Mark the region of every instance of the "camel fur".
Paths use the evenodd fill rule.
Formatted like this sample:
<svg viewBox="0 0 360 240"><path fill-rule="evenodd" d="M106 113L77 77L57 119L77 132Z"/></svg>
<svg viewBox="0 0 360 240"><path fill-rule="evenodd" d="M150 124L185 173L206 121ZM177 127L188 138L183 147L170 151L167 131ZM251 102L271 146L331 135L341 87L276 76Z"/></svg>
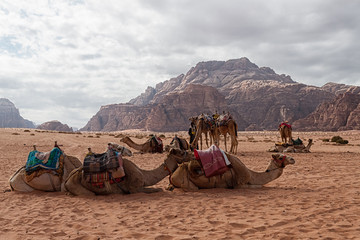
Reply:
<svg viewBox="0 0 360 240"><path fill-rule="evenodd" d="M194 154L189 153L184 161L170 177L170 190L174 187L180 188L186 191L196 191L200 189L215 188L258 188L276 179L282 175L284 167L290 164L294 164L295 160L291 157L278 153L272 155L272 158L265 172L256 172L249 169L234 155L227 154L228 158L231 163L231 168L223 174L207 178L199 168L199 163L194 158Z"/></svg>
<svg viewBox="0 0 360 240"><path fill-rule="evenodd" d="M237 126L236 122L232 119L228 119L225 124L221 124L221 126L218 122L218 130L216 131L217 135L216 137L218 140L219 143L220 141L220 136L223 135L224 137L225 151L227 151L227 134L229 134L231 138L231 142L230 153L236 154L237 152L238 143L237 136Z"/></svg>
<svg viewBox="0 0 360 240"><path fill-rule="evenodd" d="M164 149L167 153L168 152L172 149L189 150L190 150L190 146L186 139L178 137L176 134L175 137L174 137L169 145L165 145Z"/></svg>
<svg viewBox="0 0 360 240"><path fill-rule="evenodd" d="M200 140L200 149L202 149L202 133L203 135L204 133L205 137L206 146L209 147L208 138L208 134L209 132L210 144L211 146L213 141L217 146L216 130L217 132L216 125L214 124L210 124L207 120L205 115L203 114L202 114L197 117L193 117L191 120L196 122L196 132L195 137L192 143L191 142L191 147L194 149L197 145L199 138Z"/></svg>
<svg viewBox="0 0 360 240"><path fill-rule="evenodd" d="M290 125L285 122L283 123L281 123L278 128L281 137L281 141L285 143L285 144L287 143L292 144L292 129Z"/></svg>
<svg viewBox="0 0 360 240"><path fill-rule="evenodd" d="M143 144L139 144L135 143L132 139L127 136L123 138L119 141L123 142L133 149L137 150L141 153L156 153L156 144L152 141L156 141L153 137L149 139L144 143Z"/></svg>
<svg viewBox="0 0 360 240"><path fill-rule="evenodd" d="M144 192L148 193L158 191L161 189L149 188L147 187L154 185L173 172L177 168L179 163L182 163L182 159L175 156L176 149L171 149L167 156L167 157L160 166L152 170L145 170L141 169L131 161L123 157L123 166L125 173L124 180L118 183L110 184L109 181L105 182L104 181L105 187L99 188L86 181L83 174L82 167L73 170L65 182L65 189L73 195L100 195L117 193L115 194L122 194Z"/></svg>

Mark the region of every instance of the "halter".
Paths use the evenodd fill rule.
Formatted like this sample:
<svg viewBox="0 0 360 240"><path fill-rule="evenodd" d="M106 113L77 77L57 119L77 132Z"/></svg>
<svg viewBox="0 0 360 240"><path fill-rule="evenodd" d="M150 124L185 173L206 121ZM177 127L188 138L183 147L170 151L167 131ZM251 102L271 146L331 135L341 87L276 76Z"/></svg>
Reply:
<svg viewBox="0 0 360 240"><path fill-rule="evenodd" d="M287 156L283 155L282 158L278 159L273 159L273 160L276 164L274 165L278 166L279 163L280 165L280 167L275 168L271 170L266 170L266 172L268 172L272 171L282 168L286 167L285 166L285 162L284 164L286 157Z"/></svg>

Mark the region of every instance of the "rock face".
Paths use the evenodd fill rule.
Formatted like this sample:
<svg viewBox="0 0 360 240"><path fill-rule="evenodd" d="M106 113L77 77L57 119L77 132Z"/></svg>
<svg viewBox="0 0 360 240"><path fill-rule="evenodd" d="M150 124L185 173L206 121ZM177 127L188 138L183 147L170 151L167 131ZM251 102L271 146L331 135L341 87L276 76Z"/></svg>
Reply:
<svg viewBox="0 0 360 240"><path fill-rule="evenodd" d="M349 130L356 130L360 129L360 94L356 94L349 91L344 93L339 94L334 100L329 102L325 102L319 105L315 111L304 118L298 120L293 123L293 127L296 129L299 129L311 131L326 131Z"/></svg>
<svg viewBox="0 0 360 240"><path fill-rule="evenodd" d="M73 129L71 128L66 124L62 124L61 122L55 120L53 121L49 121L42 124L37 127L37 129L48 130L58 131L65 132L73 132Z"/></svg>
<svg viewBox="0 0 360 240"><path fill-rule="evenodd" d="M198 115L202 113L212 114L216 110L220 113L224 111L229 111L237 122L239 130L276 130L279 123L286 120L291 123L299 119L303 119L315 110L320 103L332 101L337 95L347 92L355 94L360 93L360 88L341 84L329 83L321 87L310 86L293 81L290 76L277 74L271 69L267 67L259 67L246 58L234 59L235 60L201 62L187 72L169 80L157 84L155 88L148 87L145 92L125 104L114 104L101 107L100 111L80 130L93 131L111 131L129 129L144 129L152 131L174 131L187 130L189 125L189 117Z"/></svg>
<svg viewBox="0 0 360 240"><path fill-rule="evenodd" d="M3 128L33 128L36 126L32 122L21 117L19 111L12 102L5 98L0 98L0 127Z"/></svg>

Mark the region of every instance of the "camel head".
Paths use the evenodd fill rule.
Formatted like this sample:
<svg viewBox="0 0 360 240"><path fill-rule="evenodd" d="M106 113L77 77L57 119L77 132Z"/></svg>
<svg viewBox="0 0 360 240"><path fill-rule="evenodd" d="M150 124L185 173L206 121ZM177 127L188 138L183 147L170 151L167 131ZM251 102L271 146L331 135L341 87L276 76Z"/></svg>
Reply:
<svg viewBox="0 0 360 240"><path fill-rule="evenodd" d="M176 159L177 163L180 164L184 162L188 162L195 158L194 153L190 151L183 150L176 148L171 148L168 154L168 158L172 158Z"/></svg>
<svg viewBox="0 0 360 240"><path fill-rule="evenodd" d="M113 142L109 142L111 143L108 143L108 147L111 148L116 151L120 153L121 155L126 156L131 156L133 155L131 150L125 147L120 145Z"/></svg>
<svg viewBox="0 0 360 240"><path fill-rule="evenodd" d="M269 171L280 168L284 168L286 166L290 164L295 164L295 160L290 156L287 156L281 153L275 153L277 154L272 154L272 160L269 165L266 171Z"/></svg>

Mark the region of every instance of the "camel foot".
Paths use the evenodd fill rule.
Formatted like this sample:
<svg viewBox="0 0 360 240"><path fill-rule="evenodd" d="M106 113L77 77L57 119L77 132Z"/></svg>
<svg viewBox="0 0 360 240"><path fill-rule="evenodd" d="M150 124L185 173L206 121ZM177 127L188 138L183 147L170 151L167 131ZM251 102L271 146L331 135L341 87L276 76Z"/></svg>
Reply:
<svg viewBox="0 0 360 240"><path fill-rule="evenodd" d="M176 188L171 184L169 184L167 188L166 189L166 190L171 191L172 191Z"/></svg>

